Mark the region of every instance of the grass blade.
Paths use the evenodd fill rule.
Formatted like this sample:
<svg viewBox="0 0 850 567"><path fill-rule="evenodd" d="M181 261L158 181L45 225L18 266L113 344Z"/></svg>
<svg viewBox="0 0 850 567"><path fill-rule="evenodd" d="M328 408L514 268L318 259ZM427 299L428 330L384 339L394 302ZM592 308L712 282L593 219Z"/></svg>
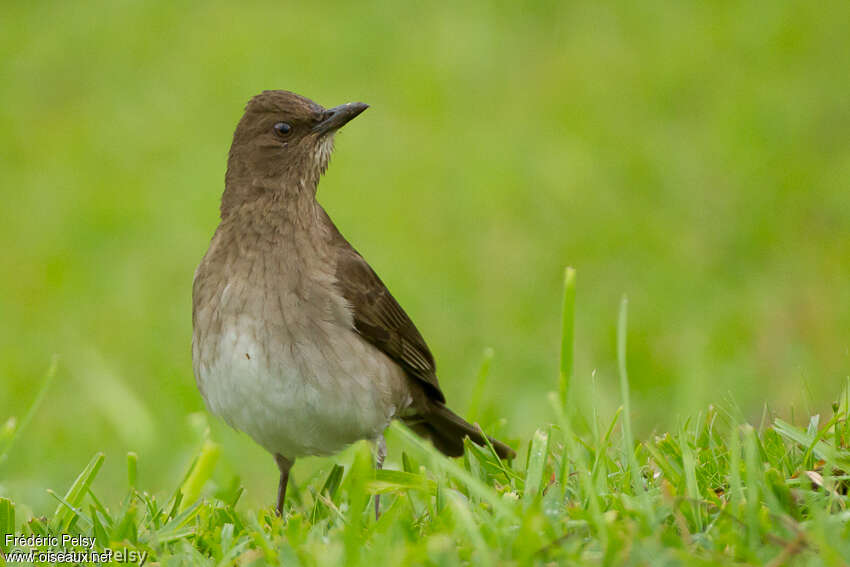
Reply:
<svg viewBox="0 0 850 567"><path fill-rule="evenodd" d="M0 498L0 550L3 554L8 553L10 546L6 545L6 534L15 534L15 507L13 502L6 498Z"/></svg>
<svg viewBox="0 0 850 567"><path fill-rule="evenodd" d="M646 496L643 481L635 454L635 447L631 424L630 401L630 392L626 361L627 357L627 323L628 301L627 296L623 295L620 306L617 331L617 354L620 386L623 408L622 426L623 430L623 446L624 458L630 472L632 487L635 495L639 497L645 518L654 523L652 508Z"/></svg>
<svg viewBox="0 0 850 567"><path fill-rule="evenodd" d="M576 272L574 268L568 266L565 270L562 315L562 325L559 374L559 387L561 402L565 410L568 408L569 392L574 365L574 327L576 280Z"/></svg>
<svg viewBox="0 0 850 567"><path fill-rule="evenodd" d="M59 505L50 524L51 531L55 533L68 533L74 523L83 500L102 465L105 457L103 453L97 453L83 470L61 500Z"/></svg>
<svg viewBox="0 0 850 567"><path fill-rule="evenodd" d="M624 439L624 449L627 454L632 455L634 450L633 432L631 428L630 395L626 361L627 355L627 321L628 299L624 294L621 301L618 321L617 336L617 355L620 387L623 409L623 418L622 423Z"/></svg>
<svg viewBox="0 0 850 567"><path fill-rule="evenodd" d="M759 486L762 482L761 464L759 459L756 432L750 425L746 425L743 430L744 436L744 447L746 478L747 483L746 490L746 521L749 544L753 546L758 543L760 531L759 522L759 510L761 505L759 499Z"/></svg>
<svg viewBox="0 0 850 567"><path fill-rule="evenodd" d="M412 490L422 492L428 495L434 495L436 492L436 482L421 474L390 470L377 470L375 479L367 482L366 485L369 492L373 494L379 494Z"/></svg>
<svg viewBox="0 0 850 567"><path fill-rule="evenodd" d="M834 448L821 439L833 422L831 422L819 432L813 435L777 418L774 423L774 427L777 432L784 437L802 446L807 448L806 456L811 453L835 466L838 466L845 469L850 469L850 452Z"/></svg>
<svg viewBox="0 0 850 567"><path fill-rule="evenodd" d="M208 440L203 443L200 454L193 465L190 472L179 490L184 495L179 509L182 511L193 504L200 496L201 490L203 486L211 477L220 453L220 447L214 442Z"/></svg>
<svg viewBox="0 0 850 567"><path fill-rule="evenodd" d="M703 526L702 517L699 502L701 497L696 476L696 460L693 452L687 441L684 429L679 436L679 442L682 458L685 481L686 493L692 504L692 512L696 526L697 531L703 531Z"/></svg>
<svg viewBox="0 0 850 567"><path fill-rule="evenodd" d="M32 419L42 402L55 376L58 366L58 357L54 356L35 397L21 420L9 433L0 449L0 464L4 461L14 445L16 440L25 429Z"/></svg>
<svg viewBox="0 0 850 567"><path fill-rule="evenodd" d="M128 452L127 455L128 483L129 489L135 489L137 484L137 475L138 455L133 452Z"/></svg>
<svg viewBox="0 0 850 567"><path fill-rule="evenodd" d="M547 431L541 428L537 430L533 436L527 469L523 494L523 503L526 508L529 506L541 496L544 486L546 464L548 459L549 451L549 435Z"/></svg>

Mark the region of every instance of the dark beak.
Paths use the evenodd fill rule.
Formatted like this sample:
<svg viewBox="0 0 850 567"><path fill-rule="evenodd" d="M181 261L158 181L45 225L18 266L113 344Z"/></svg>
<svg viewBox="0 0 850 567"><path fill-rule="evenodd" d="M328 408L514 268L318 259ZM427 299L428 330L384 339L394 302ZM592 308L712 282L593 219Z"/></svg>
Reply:
<svg viewBox="0 0 850 567"><path fill-rule="evenodd" d="M325 111L321 121L313 128L313 132L323 135L334 132L364 111L370 105L360 102L352 102L328 109Z"/></svg>

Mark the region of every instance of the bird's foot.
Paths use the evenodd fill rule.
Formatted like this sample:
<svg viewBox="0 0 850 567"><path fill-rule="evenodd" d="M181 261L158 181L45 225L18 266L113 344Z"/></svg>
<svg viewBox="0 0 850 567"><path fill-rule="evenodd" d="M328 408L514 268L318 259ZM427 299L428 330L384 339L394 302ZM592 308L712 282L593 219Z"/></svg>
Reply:
<svg viewBox="0 0 850 567"><path fill-rule="evenodd" d="M294 465L294 461L286 458L279 454L275 454L274 457L280 471L280 476L276 509L276 513L280 518L283 514L283 510L290 469Z"/></svg>

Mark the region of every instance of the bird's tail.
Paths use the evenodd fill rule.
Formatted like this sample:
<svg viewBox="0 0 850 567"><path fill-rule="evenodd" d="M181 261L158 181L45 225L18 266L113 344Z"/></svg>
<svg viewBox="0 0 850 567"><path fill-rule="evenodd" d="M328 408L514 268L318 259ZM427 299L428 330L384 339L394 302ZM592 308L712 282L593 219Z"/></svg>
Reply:
<svg viewBox="0 0 850 567"><path fill-rule="evenodd" d="M464 452L463 438L468 437L476 444L486 447L487 443L478 429L453 412L442 403L429 400L427 409L404 421L417 433L431 440L435 447L447 456L454 457L462 456ZM505 459L514 459L515 451L505 444L488 436L489 440L499 457Z"/></svg>

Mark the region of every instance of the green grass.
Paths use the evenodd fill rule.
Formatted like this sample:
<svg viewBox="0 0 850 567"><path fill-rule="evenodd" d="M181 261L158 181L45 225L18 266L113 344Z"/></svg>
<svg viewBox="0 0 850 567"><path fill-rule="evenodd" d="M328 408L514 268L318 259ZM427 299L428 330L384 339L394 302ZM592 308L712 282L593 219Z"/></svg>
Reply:
<svg viewBox="0 0 850 567"><path fill-rule="evenodd" d="M237 480L221 487L212 480L221 447L207 437L172 494L144 490L138 483L138 456L128 454L126 495L118 502L106 506L98 496L97 476L105 457L97 453L62 496L49 491L57 503L53 514L15 519L16 503L0 497L0 529L25 535L72 533L95 537L97 550L129 554L165 565L462 565L466 564L545 565L846 565L850 560L850 419L850 380L825 423L815 414L803 428L778 419L758 427L740 421L735 409L711 407L667 433L635 442L632 436L626 344L627 301L623 297L618 328L618 349L623 405L608 423L594 422L590 436L575 435L573 424L577 408L563 406L561 395L554 391L547 397L556 423L541 426L511 464L501 460L493 449L468 443L463 459L450 460L398 422L389 429L391 445L401 449L400 458L383 471L374 471L369 444L361 441L345 453L346 467L336 464L293 482L284 518L277 518L270 506L252 510L238 505L246 488ZM571 350L573 302L563 302L562 368L567 368ZM370 497L382 494L383 514L375 519ZM567 271L565 296L574 294L575 272Z"/></svg>
<svg viewBox="0 0 850 567"><path fill-rule="evenodd" d="M509 467L492 452L471 445L462 461L449 461L398 424L392 428L405 449L398 470L373 471L369 446L358 444L344 473L339 466L301 481L296 495L289 500L285 520L274 516L271 507L247 511L236 506L243 487L218 488L201 500L187 503L181 489L160 498L130 484L123 500L107 507L98 500L95 477L104 457L97 454L48 517L21 519L19 533L80 533L97 538L97 548L133 549L164 565L190 564L357 565L565 564L704 565L846 565L850 558L850 512L847 508L850 462L850 431L843 411L825 425L808 430L779 422L758 430L748 424L736 425L729 416L713 408L674 431L625 448L616 435L595 441L565 436L564 428L549 425L536 432L528 455ZM203 451L186 476L210 479ZM383 494L383 515L376 522L368 495ZM0 526L6 527L14 503L0 498ZM635 477L628 472L633 463L639 467Z"/></svg>
<svg viewBox="0 0 850 567"><path fill-rule="evenodd" d="M281 564L285 565L392 564L548 564L643 564L845 565L850 559L850 514L847 491L850 480L850 429L842 411L822 427L798 428L780 421L758 430L748 424L736 425L731 417L713 408L672 432L626 447L616 435L597 440L564 437L566 427L548 426L537 431L527 455L511 466L499 461L494 452L470 446L463 461L449 461L399 425L392 431L405 448L399 470L373 471L368 445L358 445L343 475L339 467L300 481L296 497L290 498L285 521L274 516L271 507L252 511L236 508L242 486L219 488L200 501L185 501L190 478L209 480L212 470L202 451L187 473L187 482L169 496L157 497L130 483L125 498L107 507L97 498L96 474L105 457L97 454L47 517L25 518L15 525L12 501L0 499L0 526L24 533L80 533L96 537L98 548L133 549L165 564ZM384 494L384 514L376 522L366 495Z"/></svg>

